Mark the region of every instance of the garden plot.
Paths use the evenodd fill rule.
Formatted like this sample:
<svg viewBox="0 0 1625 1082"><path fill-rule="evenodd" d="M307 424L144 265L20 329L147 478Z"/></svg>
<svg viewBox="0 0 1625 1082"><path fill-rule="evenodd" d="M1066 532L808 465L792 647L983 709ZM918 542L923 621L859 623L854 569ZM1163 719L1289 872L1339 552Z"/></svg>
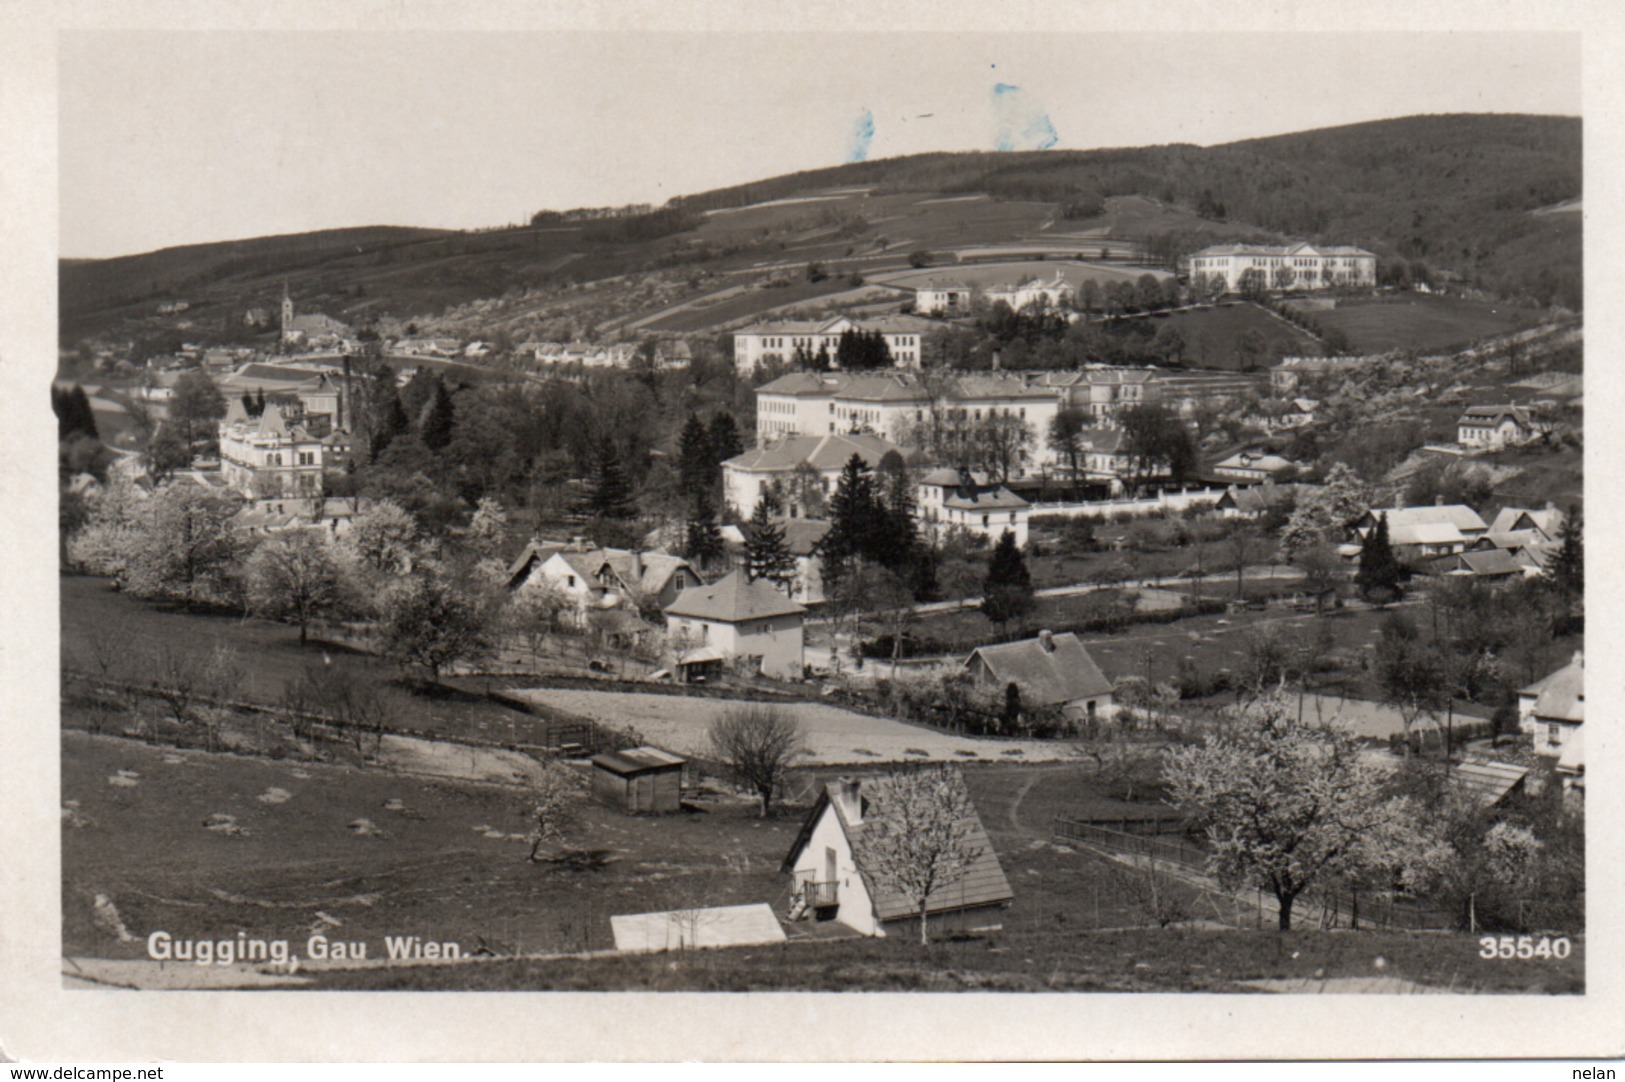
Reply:
<svg viewBox="0 0 1625 1082"><path fill-rule="evenodd" d="M838 765L923 760L1027 762L1069 760L1077 755L1068 743L1031 740L996 740L961 736L815 703L797 703L779 707L802 723L809 752L808 765ZM634 729L646 741L682 754L699 755L705 753L707 727L731 708L745 704L725 700L657 694L545 688L517 690L511 694L621 728Z"/></svg>

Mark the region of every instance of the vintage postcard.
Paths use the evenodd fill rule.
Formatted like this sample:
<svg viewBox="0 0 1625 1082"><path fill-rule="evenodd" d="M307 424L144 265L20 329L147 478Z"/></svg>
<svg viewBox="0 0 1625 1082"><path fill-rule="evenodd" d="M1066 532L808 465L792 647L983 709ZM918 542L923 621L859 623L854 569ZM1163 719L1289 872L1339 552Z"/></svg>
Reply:
<svg viewBox="0 0 1625 1082"><path fill-rule="evenodd" d="M1181 11L1106 21L1054 4L1027 28L970 7L760 11L681 3L638 21L540 8L477 14L335 5L247 19L190 10L24 9L6 48L7 291L0 345L8 401L7 744L7 1011L0 1042L12 1056L99 1059L1241 1059L1620 1055L1616 877L1605 839L1618 816L1610 504L1587 503L1587 476L1616 448L1607 367L1585 364L1588 341L1612 349L1608 260L1612 146L1614 16L1579 4L1512 21L1442 13Z"/></svg>

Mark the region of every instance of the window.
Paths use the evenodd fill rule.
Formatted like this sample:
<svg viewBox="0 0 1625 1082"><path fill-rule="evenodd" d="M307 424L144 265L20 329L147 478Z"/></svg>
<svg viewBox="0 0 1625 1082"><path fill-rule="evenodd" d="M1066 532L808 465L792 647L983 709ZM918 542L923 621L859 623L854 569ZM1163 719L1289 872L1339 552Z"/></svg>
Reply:
<svg viewBox="0 0 1625 1082"><path fill-rule="evenodd" d="M1551 723L1548 727L1548 744L1555 747L1561 745L1561 729L1559 724L1555 723Z"/></svg>
<svg viewBox="0 0 1625 1082"><path fill-rule="evenodd" d="M576 579L574 575L567 575L567 587L573 590L576 586Z"/></svg>
<svg viewBox="0 0 1625 1082"><path fill-rule="evenodd" d="M982 525L984 529L989 527L990 523L990 515L986 514L982 514Z"/></svg>

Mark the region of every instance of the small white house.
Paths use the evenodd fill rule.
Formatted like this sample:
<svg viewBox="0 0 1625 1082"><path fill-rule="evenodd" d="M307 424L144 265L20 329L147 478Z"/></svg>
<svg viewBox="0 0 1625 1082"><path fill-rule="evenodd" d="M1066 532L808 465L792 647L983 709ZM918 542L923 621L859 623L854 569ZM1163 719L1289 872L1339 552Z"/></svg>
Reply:
<svg viewBox="0 0 1625 1082"><path fill-rule="evenodd" d="M884 776L836 780L825 785L780 869L794 878L789 920L834 920L864 935L883 936L909 931L919 917L916 907L863 861L861 840L869 798L889 783ZM926 897L927 921L947 920L968 930L994 930L1002 926L1002 913L1014 896L979 817L972 808L966 841L978 854L960 879L933 891Z"/></svg>
<svg viewBox="0 0 1625 1082"><path fill-rule="evenodd" d="M1520 729L1532 737L1534 750L1537 754L1557 758L1565 756L1568 745L1578 739L1584 719L1584 669L1582 653L1576 651L1569 665L1518 691ZM1583 760L1570 766L1583 771Z"/></svg>
<svg viewBox="0 0 1625 1082"><path fill-rule="evenodd" d="M1458 443L1464 448L1491 450L1528 443L1548 430L1548 426L1529 409L1511 405L1499 406L1470 406L1458 421Z"/></svg>
<svg viewBox="0 0 1625 1082"><path fill-rule="evenodd" d="M996 543L1007 530L1014 535L1016 545L1023 549L1027 546L1030 504L1001 484L990 482L985 475L962 470L938 469L926 474L918 483L918 517L921 531L934 542L955 529L963 530L991 544Z"/></svg>
<svg viewBox="0 0 1625 1082"><path fill-rule="evenodd" d="M804 607L792 601L765 580L750 581L743 571L736 570L712 585L690 588L665 607L668 636L675 645L676 663L680 668L732 660L767 676L783 679L800 679L804 672Z"/></svg>

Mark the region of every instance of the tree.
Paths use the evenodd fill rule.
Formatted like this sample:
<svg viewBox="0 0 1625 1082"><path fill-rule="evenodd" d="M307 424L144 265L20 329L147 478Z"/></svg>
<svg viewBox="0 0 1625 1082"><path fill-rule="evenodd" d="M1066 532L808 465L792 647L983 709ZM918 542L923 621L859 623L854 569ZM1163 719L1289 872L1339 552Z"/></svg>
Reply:
<svg viewBox="0 0 1625 1082"><path fill-rule="evenodd" d="M753 790L760 800L760 817L768 818L774 793L784 784L791 769L807 752L801 724L777 707L760 704L743 704L728 709L706 732L711 753L737 781Z"/></svg>
<svg viewBox="0 0 1625 1082"><path fill-rule="evenodd" d="M455 408L451 397L442 380L436 379L423 412L419 428L420 438L425 446L436 451L444 449L451 441L455 417Z"/></svg>
<svg viewBox="0 0 1625 1082"><path fill-rule="evenodd" d="M1379 514L1376 524L1368 531L1361 548L1355 582L1363 599L1380 604L1395 600L1400 596L1403 572L1389 542L1389 534L1386 514Z"/></svg>
<svg viewBox="0 0 1625 1082"><path fill-rule="evenodd" d="M1304 551L1318 545L1334 545L1343 540L1345 532L1369 510L1371 498L1370 490L1349 466L1339 461L1328 473L1325 484L1301 496L1281 534L1281 551L1289 561L1295 562Z"/></svg>
<svg viewBox="0 0 1625 1082"><path fill-rule="evenodd" d="M1244 596L1244 582L1245 570L1249 563L1260 555L1264 544L1264 539L1253 527L1245 525L1239 525L1227 535L1224 543L1229 552L1230 562L1236 573L1236 594L1238 598Z"/></svg>
<svg viewBox="0 0 1625 1082"><path fill-rule="evenodd" d="M418 524L412 514L393 501L385 499L373 502L354 517L342 541L362 565L376 573L394 576L405 575L412 570L417 555L420 533Z"/></svg>
<svg viewBox="0 0 1625 1082"><path fill-rule="evenodd" d="M347 582L343 566L324 534L301 530L266 541L256 548L246 565L249 600L255 610L271 619L287 619L299 626L301 647L307 643L309 625L316 618L338 611L346 600Z"/></svg>
<svg viewBox="0 0 1625 1082"><path fill-rule="evenodd" d="M51 397L53 409L58 419L58 438L64 440L77 433L95 440L99 438L95 417L87 395L82 386L77 384L67 390L52 384Z"/></svg>
<svg viewBox="0 0 1625 1082"><path fill-rule="evenodd" d="M750 519L743 528L745 551L744 569L749 580L765 579L788 594L797 572L796 559L787 547L784 528L773 519L768 501L764 498L759 500Z"/></svg>
<svg viewBox="0 0 1625 1082"><path fill-rule="evenodd" d="M990 411L989 415L978 424L970 435L975 452L972 465L985 470L999 483L1007 481L1011 473L1024 461L1026 453L1033 443L1033 430L1023 419L1009 414L995 415Z"/></svg>
<svg viewBox="0 0 1625 1082"><path fill-rule="evenodd" d="M380 628L384 654L405 668L418 667L428 670L432 682L439 683L442 670L454 664L479 660L489 653L491 646L487 605L468 584L454 581L432 565L415 572L411 578L396 586L385 596Z"/></svg>
<svg viewBox="0 0 1625 1082"><path fill-rule="evenodd" d="M715 469L720 469L721 463L742 453L744 448L738 429L737 422L731 412L724 410L713 415L708 430L709 446Z"/></svg>
<svg viewBox="0 0 1625 1082"><path fill-rule="evenodd" d="M226 411L226 403L220 391L206 372L195 370L181 374L173 387L168 409L168 421L190 448L201 442L207 442L215 438L218 423Z"/></svg>
<svg viewBox="0 0 1625 1082"><path fill-rule="evenodd" d="M625 474L619 454L612 440L605 436L598 443L594 455L593 470L582 509L591 517L613 520L628 520L636 517L637 509L632 498L631 486Z"/></svg>
<svg viewBox="0 0 1625 1082"><path fill-rule="evenodd" d="M487 495L479 500L471 517L465 537L466 544L477 557L491 559L499 557L506 539L508 524L507 513L499 499Z"/></svg>
<svg viewBox="0 0 1625 1082"><path fill-rule="evenodd" d="M1412 859L1410 824L1414 814L1404 799L1384 797L1385 771L1364 761L1355 738L1344 730L1303 723L1282 695L1270 695L1247 709L1236 709L1223 727L1209 731L1201 745L1165 752L1163 776L1172 798L1205 832L1211 849L1210 866L1225 887L1257 886L1275 894L1279 929L1290 930L1293 904L1314 883L1372 867L1402 866Z"/></svg>
<svg viewBox="0 0 1625 1082"><path fill-rule="evenodd" d="M1575 600L1584 598L1584 565L1583 528L1578 509L1571 505L1563 519L1558 535L1560 543L1558 550L1551 558L1545 573L1546 580L1553 586L1567 605L1572 606Z"/></svg>
<svg viewBox="0 0 1625 1082"><path fill-rule="evenodd" d="M1006 529L1001 535L989 559L988 570L983 586L982 612L993 622L1005 628L1012 620L1019 620L1033 609L1035 601L1031 578L1022 553L1016 542L1014 534Z"/></svg>
<svg viewBox="0 0 1625 1082"><path fill-rule="evenodd" d="M690 414L680 433L678 449L678 473L682 493L688 501L692 501L698 492L712 490L717 480L716 460L711 439L706 427L697 416Z"/></svg>
<svg viewBox="0 0 1625 1082"><path fill-rule="evenodd" d="M136 596L184 601L189 603L226 600L230 593L229 579L238 562L242 545L230 522L241 506L235 497L217 495L193 485L170 485L154 496L139 517L125 565L125 587Z"/></svg>
<svg viewBox="0 0 1625 1082"><path fill-rule="evenodd" d="M1190 430L1171 410L1159 403L1148 403L1129 407L1119 412L1118 419L1125 436L1125 450L1129 458L1129 470L1125 483L1131 492L1137 491L1143 482L1150 477L1165 473L1173 484L1180 484L1196 471L1196 446Z"/></svg>
<svg viewBox="0 0 1625 1082"><path fill-rule="evenodd" d="M1437 715L1450 705L1453 688L1449 664L1435 644L1423 641L1406 612L1399 611L1389 614L1382 626L1375 654L1375 673L1385 701L1395 706L1400 712L1406 738L1405 754L1409 757L1414 727L1423 715Z"/></svg>
<svg viewBox="0 0 1625 1082"><path fill-rule="evenodd" d="M154 483L160 484L172 477L174 473L191 465L193 456L191 446L183 437L179 429L171 423L161 423L148 438L142 457L148 475Z"/></svg>
<svg viewBox="0 0 1625 1082"><path fill-rule="evenodd" d="M918 915L921 945L929 944L927 920L931 896L944 897L963 880L984 851L975 840L976 813L961 773L950 766L928 766L892 771L883 778L864 783L862 793L866 806L862 814L863 827L855 847L857 860L880 883L904 897Z"/></svg>
<svg viewBox="0 0 1625 1082"><path fill-rule="evenodd" d="M1052 418L1048 434L1048 447L1067 462L1069 476L1075 493L1080 476L1079 461L1084 452L1083 432L1089 427L1090 418L1087 411L1079 407L1069 406L1058 411Z"/></svg>
<svg viewBox="0 0 1625 1082"><path fill-rule="evenodd" d="M875 555L885 525L882 520L883 508L876 494L870 468L860 455L854 453L843 468L828 507L830 526L822 545L825 582L835 584L844 575L854 560Z"/></svg>
<svg viewBox="0 0 1625 1082"><path fill-rule="evenodd" d="M1317 616L1322 615L1326 598L1337 594L1338 587L1345 577L1343 565L1335 550L1326 544L1317 544L1301 551L1293 562L1298 569L1303 572L1306 591L1313 597Z"/></svg>
<svg viewBox="0 0 1625 1082"><path fill-rule="evenodd" d="M702 568L712 566L722 555L724 547L717 523L716 511L708 490L701 490L693 500L685 529L683 555Z"/></svg>
<svg viewBox="0 0 1625 1082"><path fill-rule="evenodd" d="M527 802L527 815L534 823L527 860L532 863L539 862L541 849L550 842L563 844L578 825L585 794L583 779L566 766L543 759L539 775L533 780Z"/></svg>

